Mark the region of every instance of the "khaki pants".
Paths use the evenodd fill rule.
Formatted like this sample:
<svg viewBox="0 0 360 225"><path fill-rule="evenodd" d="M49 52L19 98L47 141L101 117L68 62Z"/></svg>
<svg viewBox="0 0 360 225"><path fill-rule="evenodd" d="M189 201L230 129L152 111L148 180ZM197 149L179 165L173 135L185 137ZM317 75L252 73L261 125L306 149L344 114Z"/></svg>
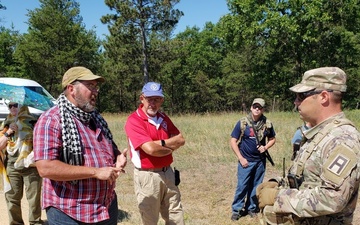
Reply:
<svg viewBox="0 0 360 225"><path fill-rule="evenodd" d="M7 174L9 178L12 189L5 193L5 197L8 210L9 219L10 225L15 224L24 224L22 217L21 204L21 200L23 195L25 185L25 194L29 204L29 224L41 224L41 207L40 203L41 193L42 179L39 175L36 167L31 167L18 170L14 169L13 163L8 163L6 168Z"/></svg>
<svg viewBox="0 0 360 225"><path fill-rule="evenodd" d="M159 213L164 220L166 225L184 225L183 215L183 211L180 199L181 197L178 187L175 184L175 177L174 172L170 166L166 171L142 171L135 168L134 171L134 183L135 193L137 197L138 205L142 220L144 225L157 225L159 218Z"/></svg>

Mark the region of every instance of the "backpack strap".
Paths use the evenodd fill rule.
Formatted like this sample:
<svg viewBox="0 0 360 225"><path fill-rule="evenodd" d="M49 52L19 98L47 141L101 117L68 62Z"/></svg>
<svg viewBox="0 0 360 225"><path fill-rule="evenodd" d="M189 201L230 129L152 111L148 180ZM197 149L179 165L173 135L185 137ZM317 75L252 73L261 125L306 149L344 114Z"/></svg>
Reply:
<svg viewBox="0 0 360 225"><path fill-rule="evenodd" d="M245 117L244 117L239 120L240 124L240 136L237 143L238 145L242 140L246 127L249 122L247 118Z"/></svg>

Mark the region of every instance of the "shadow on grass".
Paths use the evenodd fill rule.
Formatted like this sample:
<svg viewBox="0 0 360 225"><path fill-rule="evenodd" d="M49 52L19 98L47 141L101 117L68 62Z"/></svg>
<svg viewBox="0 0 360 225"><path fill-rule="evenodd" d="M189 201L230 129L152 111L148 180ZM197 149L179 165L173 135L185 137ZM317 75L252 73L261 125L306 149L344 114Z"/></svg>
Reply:
<svg viewBox="0 0 360 225"><path fill-rule="evenodd" d="M118 209L118 222L122 222L130 219L130 214L125 211Z"/></svg>

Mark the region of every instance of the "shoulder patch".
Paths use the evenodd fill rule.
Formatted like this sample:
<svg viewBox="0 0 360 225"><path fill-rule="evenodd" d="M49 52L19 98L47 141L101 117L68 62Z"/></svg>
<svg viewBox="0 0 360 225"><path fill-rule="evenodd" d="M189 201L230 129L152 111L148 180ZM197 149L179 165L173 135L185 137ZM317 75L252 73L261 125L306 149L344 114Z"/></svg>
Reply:
<svg viewBox="0 0 360 225"><path fill-rule="evenodd" d="M351 173L352 169L356 166L357 162L357 157L355 153L347 146L343 144L340 144L331 152L328 158L325 162L323 166L323 172L322 177L338 186L342 184L343 180Z"/></svg>

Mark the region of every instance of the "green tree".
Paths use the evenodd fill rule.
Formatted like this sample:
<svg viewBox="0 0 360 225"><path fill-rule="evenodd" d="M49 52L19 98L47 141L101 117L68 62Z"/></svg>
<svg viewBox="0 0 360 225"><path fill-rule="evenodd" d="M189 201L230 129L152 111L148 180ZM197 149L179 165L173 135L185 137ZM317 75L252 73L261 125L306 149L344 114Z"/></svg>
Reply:
<svg viewBox="0 0 360 225"><path fill-rule="evenodd" d="M13 76L13 73L15 73L19 66L14 59L13 55L19 38L19 33L20 32L9 29L0 26L0 76L5 76L9 77Z"/></svg>
<svg viewBox="0 0 360 225"><path fill-rule="evenodd" d="M117 35L108 37L104 43L104 47L106 50L104 54L105 59L104 66L104 71L108 76L107 82L105 83L106 89L104 93L106 97L105 102L107 102L106 110L114 112L125 111L130 111L135 109L137 104L138 95L137 91L141 89L141 81L138 76L141 72L141 59L135 46L139 46L141 44L132 40L132 32L128 33L120 33Z"/></svg>
<svg viewBox="0 0 360 225"><path fill-rule="evenodd" d="M40 7L33 10L29 10L28 14L29 18L28 23L29 24L28 33L23 35L15 52L15 57L22 65L30 78L39 81L55 96L62 91L60 81L64 72L72 66L79 65L87 67L94 72L98 71L100 67L99 62L99 54L100 42L97 38L94 30L86 31L80 15L79 3L72 0L40 0Z"/></svg>
<svg viewBox="0 0 360 225"><path fill-rule="evenodd" d="M218 37L216 26L210 22L205 24L204 29L200 32L198 27L188 28L183 32L178 34L170 43L171 49L170 54L172 60L168 61L163 67L162 73L166 80L167 85L171 87L169 93L171 97L174 110L186 112L199 112L220 111L224 109L224 94L222 74L222 60L224 56L224 50L222 41Z"/></svg>
<svg viewBox="0 0 360 225"><path fill-rule="evenodd" d="M359 69L359 17L359 1L311 0L252 1L248 0L227 0L232 14L231 18L225 23L224 27L230 27L229 22L234 22L240 27L224 30L224 36L233 46L241 46L242 53L252 57L247 57L250 70L247 75L251 77L249 87L253 90L267 90L264 94L266 99L272 99L272 96L280 96L286 110L292 107L293 94L288 91L288 87L300 80L303 72L314 67L329 66L337 66L345 70ZM243 43L232 44L232 40L236 42L241 41ZM349 74L351 80L353 75Z"/></svg>
<svg viewBox="0 0 360 225"><path fill-rule="evenodd" d="M142 56L143 78L144 82L149 81L149 64L148 66L150 52L149 51L149 37L152 33L163 34L164 39L170 37L172 31L183 13L173 7L181 0L105 0L105 4L115 11L115 14L109 14L102 17L101 22L109 24L110 35L115 37L119 35L128 36L136 44L133 46ZM117 43L120 45L123 43ZM115 47L112 44L111 47Z"/></svg>

